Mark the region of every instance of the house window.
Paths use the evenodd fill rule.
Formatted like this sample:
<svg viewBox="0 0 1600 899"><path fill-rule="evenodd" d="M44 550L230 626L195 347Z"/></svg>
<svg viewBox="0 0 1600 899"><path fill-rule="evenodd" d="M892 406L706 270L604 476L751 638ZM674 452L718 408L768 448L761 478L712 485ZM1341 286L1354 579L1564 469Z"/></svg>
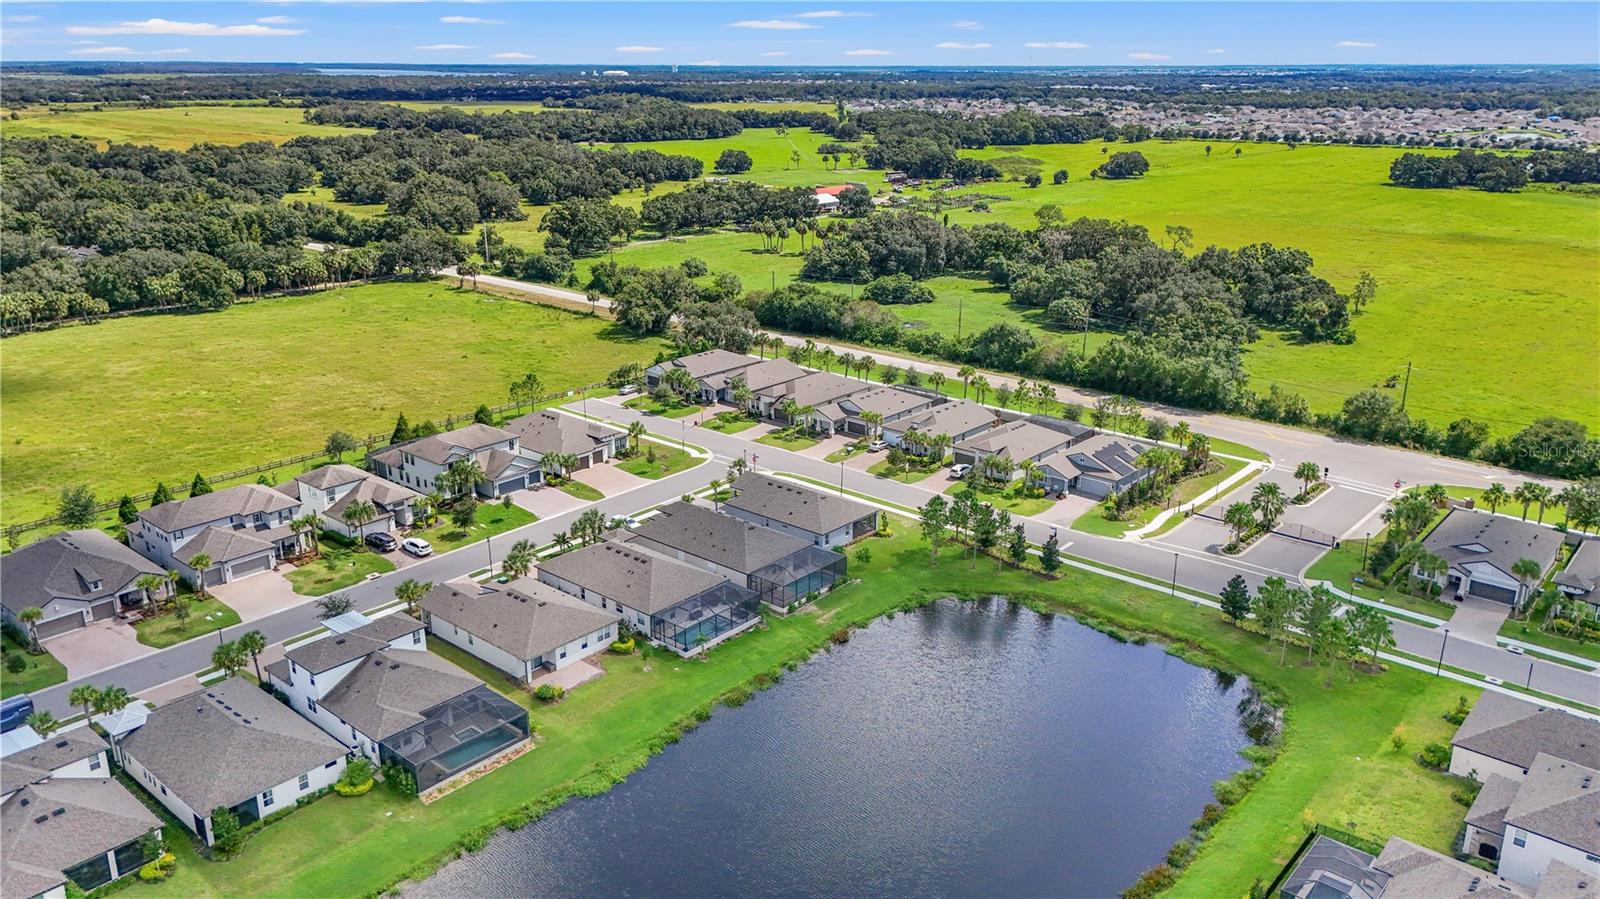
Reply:
<svg viewBox="0 0 1600 899"><path fill-rule="evenodd" d="M97 755L91 759L89 767L90 770L100 770L102 767L101 757Z"/></svg>
<svg viewBox="0 0 1600 899"><path fill-rule="evenodd" d="M412 641L413 645L420 645L422 642L422 632L420 630L412 632Z"/></svg>
<svg viewBox="0 0 1600 899"><path fill-rule="evenodd" d="M307 697L306 702L308 710L313 714L317 713L318 710L315 698Z"/></svg>
<svg viewBox="0 0 1600 899"><path fill-rule="evenodd" d="M273 790L268 788L262 795L262 807L269 807L274 803Z"/></svg>
<svg viewBox="0 0 1600 899"><path fill-rule="evenodd" d="M1525 836L1519 831L1513 830L1513 842L1516 847L1526 847L1527 844Z"/></svg>
<svg viewBox="0 0 1600 899"><path fill-rule="evenodd" d="M351 741L359 745L358 733L353 726L350 729L351 737Z"/></svg>
<svg viewBox="0 0 1600 899"><path fill-rule="evenodd" d="M325 763L324 768L333 768L337 764L338 760L336 759Z"/></svg>
<svg viewBox="0 0 1600 899"><path fill-rule="evenodd" d="M567 656L567 651L563 649L559 653L558 657L564 660Z"/></svg>
<svg viewBox="0 0 1600 899"><path fill-rule="evenodd" d="M469 633L467 636L467 641L469 645L473 645L474 641L472 635Z"/></svg>
<svg viewBox="0 0 1600 899"><path fill-rule="evenodd" d="M309 678L309 684L314 687L316 683L315 680L315 675L310 673Z"/></svg>
<svg viewBox="0 0 1600 899"><path fill-rule="evenodd" d="M303 792L309 789L309 775L306 773L299 774L298 785L299 790Z"/></svg>
<svg viewBox="0 0 1600 899"><path fill-rule="evenodd" d="M164 785L160 785L160 789L163 796L168 795L167 789Z"/></svg>

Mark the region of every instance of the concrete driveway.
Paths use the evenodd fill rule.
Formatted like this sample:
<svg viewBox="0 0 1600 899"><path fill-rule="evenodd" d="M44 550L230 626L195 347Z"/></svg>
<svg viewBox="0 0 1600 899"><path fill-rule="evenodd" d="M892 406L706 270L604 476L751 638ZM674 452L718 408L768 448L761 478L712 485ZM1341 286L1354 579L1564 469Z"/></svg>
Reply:
<svg viewBox="0 0 1600 899"><path fill-rule="evenodd" d="M238 613L242 622L253 621L305 602L307 597L295 593L284 573L293 567L285 564L280 570L266 572L209 588L209 592Z"/></svg>
<svg viewBox="0 0 1600 899"><path fill-rule="evenodd" d="M69 679L75 679L156 652L155 648L138 643L135 628L117 619L93 622L86 627L43 641L42 646L67 668Z"/></svg>
<svg viewBox="0 0 1600 899"><path fill-rule="evenodd" d="M1496 645L1499 629L1510 614L1510 605L1468 595L1461 598L1457 608L1448 625L1452 637L1458 637L1491 646Z"/></svg>
<svg viewBox="0 0 1600 899"><path fill-rule="evenodd" d="M618 495L648 483L649 479L641 478L624 471L613 464L602 464L577 471L573 475L574 479L595 488L606 496Z"/></svg>
<svg viewBox="0 0 1600 899"><path fill-rule="evenodd" d="M817 459L823 459L830 454L843 449L850 444L855 442L857 438L839 434L834 434L819 440L817 444L797 451L799 455Z"/></svg>
<svg viewBox="0 0 1600 899"><path fill-rule="evenodd" d="M1037 520L1055 525L1062 531L1069 529L1073 521L1096 507L1099 503L1091 497L1069 494L1056 502L1051 507L1033 516ZM1063 534L1059 537L1064 541L1071 538Z"/></svg>
<svg viewBox="0 0 1600 899"><path fill-rule="evenodd" d="M513 503L537 516L542 520L576 509L585 502L554 487L546 486L535 490L518 490L511 494Z"/></svg>

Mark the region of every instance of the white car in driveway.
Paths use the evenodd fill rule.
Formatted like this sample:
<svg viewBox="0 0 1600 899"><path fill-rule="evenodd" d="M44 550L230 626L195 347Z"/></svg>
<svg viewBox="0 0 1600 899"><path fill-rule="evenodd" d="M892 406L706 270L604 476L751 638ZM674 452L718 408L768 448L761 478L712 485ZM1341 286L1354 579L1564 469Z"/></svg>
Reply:
<svg viewBox="0 0 1600 899"><path fill-rule="evenodd" d="M973 467L970 464L962 463L951 465L949 476L951 480L958 480L968 475Z"/></svg>
<svg viewBox="0 0 1600 899"><path fill-rule="evenodd" d="M419 557L426 557L433 554L433 548L428 541L420 538L412 537L402 541L401 548L409 554Z"/></svg>

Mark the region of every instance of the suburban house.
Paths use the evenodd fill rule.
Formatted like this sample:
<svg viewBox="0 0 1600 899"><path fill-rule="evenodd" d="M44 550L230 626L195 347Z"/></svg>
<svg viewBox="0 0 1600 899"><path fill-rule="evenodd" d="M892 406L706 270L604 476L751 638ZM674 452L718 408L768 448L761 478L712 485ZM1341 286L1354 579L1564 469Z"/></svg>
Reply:
<svg viewBox="0 0 1600 899"><path fill-rule="evenodd" d="M1600 767L1600 723L1554 707L1543 706L1495 691L1484 691L1452 739L1451 774L1474 778L1487 784L1489 775L1497 775L1519 782L1525 777L1539 754L1544 753L1591 767Z"/></svg>
<svg viewBox="0 0 1600 899"><path fill-rule="evenodd" d="M882 430L883 439L891 446L904 446L909 452L926 453L925 446L907 444L906 435L913 433L931 437L947 434L953 444L968 440L997 426L1002 421L994 411L980 404L963 399L947 402L884 424Z"/></svg>
<svg viewBox="0 0 1600 899"><path fill-rule="evenodd" d="M873 426L861 417L869 412L880 416L883 423L898 421L908 416L930 409L940 400L937 396L891 387L882 387L861 391L816 408L812 417L813 430L825 433L841 433L856 436L865 436L873 431Z"/></svg>
<svg viewBox="0 0 1600 899"><path fill-rule="evenodd" d="M988 430L954 445L953 456L955 463L975 466L983 459L993 456L1008 460L1015 466L1025 460L1038 462L1059 451L1083 441L1095 433L1092 429L1072 422L1062 422L1062 429L1044 426L1023 418Z"/></svg>
<svg viewBox="0 0 1600 899"><path fill-rule="evenodd" d="M546 455L566 453L576 457L577 462L572 470L582 470L608 461L628 449L628 435L625 431L573 415L549 409L536 411L506 423L505 429L517 436L520 449L541 462Z"/></svg>
<svg viewBox="0 0 1600 899"><path fill-rule="evenodd" d="M1568 596L1579 599L1587 603L1600 613L1600 539L1584 539L1576 547L1566 566L1552 577L1552 581Z"/></svg>
<svg viewBox="0 0 1600 899"><path fill-rule="evenodd" d="M716 396L719 401L732 403L737 386L741 383L754 394L807 376L810 372L792 361L781 357L756 362L743 369L736 369L716 375L706 380L716 386ZM759 406L752 397L753 411L759 411Z"/></svg>
<svg viewBox="0 0 1600 899"><path fill-rule="evenodd" d="M42 738L30 728L21 728L10 733L25 734L24 744L8 750L0 759L0 801L27 786L53 779L87 778L102 779L111 776L107 761L108 744L89 726L80 726L54 733L49 738Z"/></svg>
<svg viewBox="0 0 1600 899"><path fill-rule="evenodd" d="M723 510L732 517L807 539L817 546L845 546L859 538L877 532L878 511L867 504L749 471L731 485L732 495L722 503Z"/></svg>
<svg viewBox="0 0 1600 899"><path fill-rule="evenodd" d="M373 453L368 457L372 470L383 477L422 493L444 492L438 480L456 461L474 459L482 469L485 479L476 485L475 491L484 497L495 498L538 484L542 478L537 458L522 449L517 435L497 427L475 423L465 427L391 446Z"/></svg>
<svg viewBox="0 0 1600 899"><path fill-rule="evenodd" d="M720 384L713 379L719 375L729 374L752 364L749 356L720 349L714 349L658 363L645 369L644 375L647 388L654 389L662 383L670 369L682 369L699 384L699 399L703 402L715 402Z"/></svg>
<svg viewBox="0 0 1600 899"><path fill-rule="evenodd" d="M766 604L784 611L813 593L825 593L848 573L845 555L816 546L811 540L709 510L680 500L662 507L630 531L619 532L618 538L631 545L641 546L745 584Z"/></svg>
<svg viewBox="0 0 1600 899"><path fill-rule="evenodd" d="M725 577L642 547L605 540L543 561L538 568L538 580L606 610L615 611L637 631L647 634L650 640L688 657L759 623L759 599L753 591Z"/></svg>
<svg viewBox="0 0 1600 899"><path fill-rule="evenodd" d="M1294 867L1283 880L1275 899L1467 899L1479 896L1509 899L1555 899L1559 897L1583 897L1583 893L1536 892L1461 861L1397 837L1390 837L1377 857L1319 833L1291 863Z"/></svg>
<svg viewBox="0 0 1600 899"><path fill-rule="evenodd" d="M98 529L66 530L19 548L0 558L0 581L4 587L0 601L5 621L26 630L17 615L23 610L35 606L43 612L43 618L34 625L37 636L41 640L84 627L93 622L114 618L123 609L142 605L146 598L134 582L145 574L165 574L163 569Z"/></svg>
<svg viewBox="0 0 1600 899"><path fill-rule="evenodd" d="M805 376L758 391L754 400L759 416L788 422L783 409L791 399L800 409L808 407L815 410L851 395L871 389L871 385L865 382L829 372L813 372ZM812 418L812 423L815 427L818 419Z"/></svg>
<svg viewBox="0 0 1600 899"><path fill-rule="evenodd" d="M280 559L300 554L306 538L289 524L302 513L300 501L276 489L257 484L246 484L166 503L141 511L138 520L128 527L129 545L162 567L175 570L192 584L200 583L202 574L190 563L204 555L211 562L203 573L205 585L224 583L273 569Z"/></svg>
<svg viewBox="0 0 1600 899"><path fill-rule="evenodd" d="M115 752L126 773L209 845L213 843L212 813L221 808L231 811L243 825L294 805L297 798L332 785L343 772L347 750L259 687L237 675L205 687L151 711L142 726L118 740Z"/></svg>
<svg viewBox="0 0 1600 899"><path fill-rule="evenodd" d="M334 464L316 468L278 487L280 491L299 501L303 509L317 514L324 529L358 540L369 534L392 531L397 527L410 526L414 519L414 506L421 493L348 464ZM372 520L358 525L348 524L344 517L347 509L358 502L369 502L377 514Z"/></svg>
<svg viewBox="0 0 1600 899"><path fill-rule="evenodd" d="M421 602L428 633L479 658L523 683L548 670L557 670L605 649L616 637L620 612L600 609L538 580L523 578L508 584L481 584L465 579L436 585Z"/></svg>
<svg viewBox="0 0 1600 899"><path fill-rule="evenodd" d="M1554 563L1564 536L1555 530L1533 523L1456 507L1422 541L1423 549L1444 559L1448 568L1433 581L1442 585L1446 594L1469 595L1518 606L1530 596L1530 584L1523 584L1511 571L1520 559L1533 559L1541 572L1548 572ZM1413 574L1420 578L1422 574L1413 566Z"/></svg>
<svg viewBox="0 0 1600 899"><path fill-rule="evenodd" d="M1600 770L1539 752L1524 779L1518 781L1498 775L1489 775L1467 814L1463 850L1470 855L1498 861L1498 874L1512 881L1536 887L1553 860L1587 871L1600 882Z"/></svg>
<svg viewBox="0 0 1600 899"><path fill-rule="evenodd" d="M77 891L87 892L131 874L159 854L161 821L134 795L103 770L95 777L53 778L24 786L0 802L0 893L10 899L66 899L69 881Z"/></svg>
<svg viewBox="0 0 1600 899"><path fill-rule="evenodd" d="M1151 475L1151 468L1140 465L1138 459L1150 447L1110 435L1097 434L1047 456L1039 462L1040 481L1046 493L1061 494L1072 492L1099 499L1120 492Z"/></svg>
<svg viewBox="0 0 1600 899"><path fill-rule="evenodd" d="M451 663L428 652L422 623L400 612L370 619L358 612L327 622L332 633L289 649L284 658L266 667L268 682L287 697L291 707L343 746L363 754L379 765L398 764L413 774L419 792L525 742L529 735L528 713Z"/></svg>

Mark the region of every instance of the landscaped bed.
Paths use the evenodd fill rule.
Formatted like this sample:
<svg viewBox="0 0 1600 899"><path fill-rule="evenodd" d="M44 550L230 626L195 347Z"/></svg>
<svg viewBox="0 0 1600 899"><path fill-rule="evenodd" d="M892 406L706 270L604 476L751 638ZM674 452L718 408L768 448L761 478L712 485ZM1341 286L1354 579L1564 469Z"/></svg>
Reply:
<svg viewBox="0 0 1600 899"><path fill-rule="evenodd" d="M725 411L718 413L702 423L701 427L727 434L739 433L760 423L759 419L750 415Z"/></svg>
<svg viewBox="0 0 1600 899"><path fill-rule="evenodd" d="M295 593L311 596L319 596L352 586L366 579L369 575L386 573L395 570L395 565L381 554L365 549L359 550L349 547L341 546L324 536L320 543L321 557L297 566L285 575Z"/></svg>
<svg viewBox="0 0 1600 899"><path fill-rule="evenodd" d="M1370 552L1383 542L1386 529L1374 535L1370 543L1363 538L1345 539L1338 548L1331 549L1313 563L1304 574L1306 580L1325 580L1331 582L1335 588L1363 599L1381 602L1441 620L1447 620L1454 614L1455 606L1442 601L1420 597L1416 593L1385 586L1370 575L1362 575L1361 570L1364 546Z"/></svg>
<svg viewBox="0 0 1600 899"><path fill-rule="evenodd" d="M240 616L232 609L213 596L201 599L196 595L189 595L188 599L187 620L181 620L176 612L169 608L156 617L138 621L134 625L138 641L148 646L163 648L240 623Z"/></svg>
<svg viewBox="0 0 1600 899"><path fill-rule="evenodd" d="M577 480L568 478L561 480L553 486L569 495L588 502L597 501L604 498L603 492L593 486Z"/></svg>
<svg viewBox="0 0 1600 899"><path fill-rule="evenodd" d="M875 463L867 469L868 473L882 477L895 479L905 483L915 483L927 478L942 470L943 462L932 462L918 466L905 468L898 472L892 472L888 459L883 459Z"/></svg>
<svg viewBox="0 0 1600 899"><path fill-rule="evenodd" d="M1544 631L1540 626L1545 622L1553 597L1547 593L1542 593L1533 600L1523 619L1508 618L1499 629L1500 636L1517 640L1600 662L1600 642L1580 640Z"/></svg>

